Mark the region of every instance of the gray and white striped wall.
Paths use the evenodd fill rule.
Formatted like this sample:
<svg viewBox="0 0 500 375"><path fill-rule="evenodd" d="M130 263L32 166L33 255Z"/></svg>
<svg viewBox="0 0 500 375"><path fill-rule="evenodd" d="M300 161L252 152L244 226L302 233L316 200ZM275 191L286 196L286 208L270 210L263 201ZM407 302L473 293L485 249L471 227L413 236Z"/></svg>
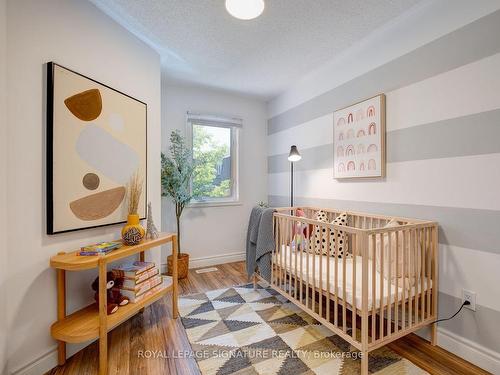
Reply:
<svg viewBox="0 0 500 375"><path fill-rule="evenodd" d="M270 205L284 206L289 204L289 166L287 154L291 144L297 144L304 158L296 165L295 194L297 203L435 220L440 223L440 278L439 315L445 317L456 311L461 304L462 288L477 292L477 312L466 310L454 320L440 324L440 345L495 373L500 373L500 154L500 10L476 20L365 73L272 116L268 121L268 192ZM338 181L333 178L333 110L384 92L387 97L387 175L385 179Z"/></svg>

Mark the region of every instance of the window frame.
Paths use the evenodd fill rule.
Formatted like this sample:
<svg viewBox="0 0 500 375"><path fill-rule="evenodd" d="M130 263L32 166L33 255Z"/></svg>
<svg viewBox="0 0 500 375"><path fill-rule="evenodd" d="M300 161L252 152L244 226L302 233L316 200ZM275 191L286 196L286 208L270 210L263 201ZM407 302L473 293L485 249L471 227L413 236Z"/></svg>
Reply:
<svg viewBox="0 0 500 375"><path fill-rule="evenodd" d="M223 117L219 116L198 114L188 112L186 116L186 134L189 148L193 153L193 138L194 134L193 125L224 128L230 129L230 149L231 171L231 196L222 198L211 198L197 199L193 198L187 207L211 207L224 206L241 205L239 193L239 163L240 141L240 133L242 120L235 118ZM192 192L192 178L189 185Z"/></svg>

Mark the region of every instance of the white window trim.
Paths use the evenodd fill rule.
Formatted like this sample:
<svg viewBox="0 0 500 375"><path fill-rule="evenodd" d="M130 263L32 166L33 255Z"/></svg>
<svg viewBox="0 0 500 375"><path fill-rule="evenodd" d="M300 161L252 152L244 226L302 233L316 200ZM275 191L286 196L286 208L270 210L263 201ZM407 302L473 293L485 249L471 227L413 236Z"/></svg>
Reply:
<svg viewBox="0 0 500 375"><path fill-rule="evenodd" d="M188 204L187 208L206 207L231 206L241 205L239 193L239 174L240 130L242 127L242 120L238 118L228 117L206 114L187 112L186 119L186 130L188 145L192 151L193 131L193 124L202 125L223 127L231 129L231 144L230 146L232 183L231 188L231 197L227 198L216 198L201 200L193 200Z"/></svg>

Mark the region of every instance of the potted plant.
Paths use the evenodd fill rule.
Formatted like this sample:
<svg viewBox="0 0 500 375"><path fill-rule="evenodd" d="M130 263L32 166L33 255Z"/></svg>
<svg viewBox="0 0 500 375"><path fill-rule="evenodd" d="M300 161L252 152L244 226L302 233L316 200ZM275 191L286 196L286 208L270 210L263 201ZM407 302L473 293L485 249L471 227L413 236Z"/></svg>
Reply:
<svg viewBox="0 0 500 375"><path fill-rule="evenodd" d="M170 157L162 153L161 158L162 169L161 172L162 196L167 196L171 198L175 206L175 210L178 242L178 275L179 279L187 277L189 265L189 254L181 252L181 243L180 220L183 210L193 197L190 187L192 177L194 169L192 154L191 150L186 146L186 142L177 129L171 133L170 140ZM167 274L172 275L173 261L171 254L167 259Z"/></svg>

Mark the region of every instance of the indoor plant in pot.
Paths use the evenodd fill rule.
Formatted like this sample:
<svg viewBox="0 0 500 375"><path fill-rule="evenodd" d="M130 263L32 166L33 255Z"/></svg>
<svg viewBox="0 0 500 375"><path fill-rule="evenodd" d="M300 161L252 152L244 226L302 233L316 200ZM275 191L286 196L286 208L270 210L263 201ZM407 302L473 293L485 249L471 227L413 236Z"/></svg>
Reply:
<svg viewBox="0 0 500 375"><path fill-rule="evenodd" d="M191 150L187 147L184 139L178 131L172 131L170 138L170 157L162 153L161 158L162 169L161 174L162 192L162 196L167 196L171 198L175 206L175 210L178 242L178 278L183 278L187 277L189 265L189 255L181 252L180 218L185 207L193 197L190 187L191 180L194 170L193 160ZM172 273L173 260L171 254L167 259L167 272L170 276Z"/></svg>

